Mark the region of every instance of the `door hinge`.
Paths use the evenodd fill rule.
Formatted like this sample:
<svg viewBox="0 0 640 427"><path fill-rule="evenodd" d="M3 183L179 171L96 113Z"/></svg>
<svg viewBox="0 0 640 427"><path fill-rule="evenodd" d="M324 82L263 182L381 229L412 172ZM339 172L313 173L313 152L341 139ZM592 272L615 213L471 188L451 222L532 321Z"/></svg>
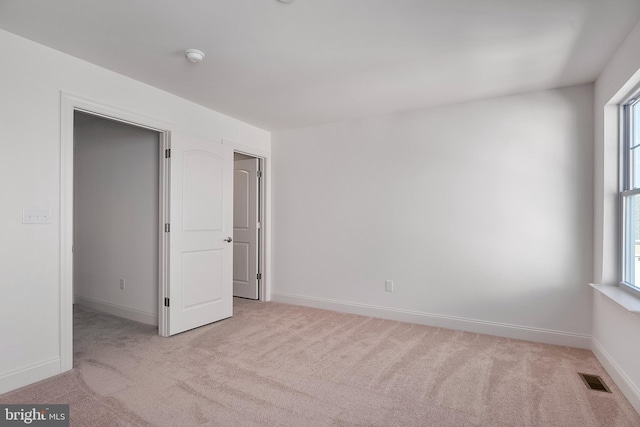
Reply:
<svg viewBox="0 0 640 427"><path fill-rule="evenodd" d="M257 280L262 280L262 275L261 273L257 273Z"/></svg>
<svg viewBox="0 0 640 427"><path fill-rule="evenodd" d="M166 307L170 307L170 299L167 297L165 297L164 300L164 306Z"/></svg>
<svg viewBox="0 0 640 427"><path fill-rule="evenodd" d="M171 149L166 149L165 152L165 158L170 158L171 156Z"/></svg>
<svg viewBox="0 0 640 427"><path fill-rule="evenodd" d="M165 223L165 227L164 228L165 232L170 232L170 225L169 223Z"/></svg>
<svg viewBox="0 0 640 427"><path fill-rule="evenodd" d="M261 228L261 222L258 222L257 225L257 229L260 230Z"/></svg>
<svg viewBox="0 0 640 427"><path fill-rule="evenodd" d="M257 176L258 178L262 178L262 171L257 171Z"/></svg>

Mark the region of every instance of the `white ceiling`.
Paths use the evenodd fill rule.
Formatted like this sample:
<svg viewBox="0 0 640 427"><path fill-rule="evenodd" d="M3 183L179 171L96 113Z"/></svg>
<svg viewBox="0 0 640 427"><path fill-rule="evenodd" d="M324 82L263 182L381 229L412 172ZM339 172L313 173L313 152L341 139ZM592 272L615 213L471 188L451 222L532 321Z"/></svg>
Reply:
<svg viewBox="0 0 640 427"><path fill-rule="evenodd" d="M273 0L0 0L0 28L149 84L268 130L277 130L426 107L503 94L592 82L640 16L640 0L298 0L289 6ZM207 53L204 62L195 66L183 57L186 48L199 48Z"/></svg>

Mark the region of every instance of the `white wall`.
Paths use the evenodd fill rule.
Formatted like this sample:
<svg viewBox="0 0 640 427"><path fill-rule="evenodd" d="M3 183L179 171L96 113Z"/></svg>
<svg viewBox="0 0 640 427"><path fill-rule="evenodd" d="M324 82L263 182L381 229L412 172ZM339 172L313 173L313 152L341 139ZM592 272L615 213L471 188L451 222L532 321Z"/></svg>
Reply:
<svg viewBox="0 0 640 427"><path fill-rule="evenodd" d="M274 263L273 299L423 323L588 348L591 329L591 292L586 285L592 273L593 135L592 84L487 100L406 113L273 133ZM384 279L395 280L395 292L384 292Z"/></svg>
<svg viewBox="0 0 640 427"><path fill-rule="evenodd" d="M5 298L0 314L0 393L60 372L60 217L61 181L60 173L61 91L102 104L115 107L171 124L176 132L216 141L222 138L265 151L270 151L270 133L157 89L0 30L0 50L5 58L0 69L0 138L3 150L3 165L0 169L0 179L3 183L0 217L0 233L3 243L0 247L0 282ZM52 223L47 225L21 225L22 207L51 207L53 214Z"/></svg>
<svg viewBox="0 0 640 427"><path fill-rule="evenodd" d="M159 284L158 280L159 188L159 133L154 131L100 118L95 118L83 124L74 126L74 301L81 304L130 319L158 325ZM120 289L120 279L125 279L125 289Z"/></svg>
<svg viewBox="0 0 640 427"><path fill-rule="evenodd" d="M618 105L640 82L640 23L638 23L610 61L597 80L595 86L595 132L594 241L594 266L593 281L598 284L615 285L618 280L618 207L618 132L619 128ZM636 339L640 324L640 315L628 312L621 306L594 290L593 315L593 351L632 404L640 413L640 371L638 363L640 359L640 340Z"/></svg>

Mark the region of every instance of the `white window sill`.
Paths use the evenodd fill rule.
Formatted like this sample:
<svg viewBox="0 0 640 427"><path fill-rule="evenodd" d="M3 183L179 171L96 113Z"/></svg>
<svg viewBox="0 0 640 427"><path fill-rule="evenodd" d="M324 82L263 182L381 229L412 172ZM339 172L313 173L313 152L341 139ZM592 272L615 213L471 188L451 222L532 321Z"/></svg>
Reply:
<svg viewBox="0 0 640 427"><path fill-rule="evenodd" d="M630 312L640 314L640 296L634 294L624 289L620 286L604 285L594 284L590 283L589 285L621 306Z"/></svg>

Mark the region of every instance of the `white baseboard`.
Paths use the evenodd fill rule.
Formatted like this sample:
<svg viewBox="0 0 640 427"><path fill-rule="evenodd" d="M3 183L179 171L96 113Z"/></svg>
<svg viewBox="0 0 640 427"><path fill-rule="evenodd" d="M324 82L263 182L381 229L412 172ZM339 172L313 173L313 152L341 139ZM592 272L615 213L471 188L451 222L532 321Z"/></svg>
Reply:
<svg viewBox="0 0 640 427"><path fill-rule="evenodd" d="M15 371L0 375L0 394L8 392L45 379L61 373L61 368L60 359L56 358L48 361L43 362Z"/></svg>
<svg viewBox="0 0 640 427"><path fill-rule="evenodd" d="M74 303L88 308L92 310L98 311L135 321L151 325L158 326L158 315L117 305L96 300L89 298L77 296L74 296Z"/></svg>
<svg viewBox="0 0 640 427"><path fill-rule="evenodd" d="M424 325L491 335L515 339L586 349L591 349L591 335L579 334L493 322L407 310L311 297L284 293L272 292L272 301L325 309L342 312Z"/></svg>
<svg viewBox="0 0 640 427"><path fill-rule="evenodd" d="M640 391L633 383L625 373L597 340L595 337L593 337L591 350L626 398L638 413L640 413Z"/></svg>

